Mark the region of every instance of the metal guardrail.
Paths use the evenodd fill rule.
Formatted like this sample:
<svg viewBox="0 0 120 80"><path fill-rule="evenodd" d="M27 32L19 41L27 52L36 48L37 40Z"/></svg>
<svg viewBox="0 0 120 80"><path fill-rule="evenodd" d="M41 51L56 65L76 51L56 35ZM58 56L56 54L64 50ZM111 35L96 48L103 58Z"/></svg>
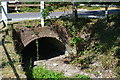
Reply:
<svg viewBox="0 0 120 80"><path fill-rule="evenodd" d="M102 7L120 7L120 6L116 5L106 5L94 4L79 4L79 6L84 6L95 7L93 6Z"/></svg>

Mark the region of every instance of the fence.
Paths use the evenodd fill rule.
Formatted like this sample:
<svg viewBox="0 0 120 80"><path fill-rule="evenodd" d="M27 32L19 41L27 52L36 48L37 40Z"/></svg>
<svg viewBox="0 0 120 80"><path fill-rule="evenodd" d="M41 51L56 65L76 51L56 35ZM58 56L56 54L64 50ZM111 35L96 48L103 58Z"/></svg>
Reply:
<svg viewBox="0 0 120 80"><path fill-rule="evenodd" d="M0 21L2 21L6 24L4 25L7 26L8 22L8 20L12 20L13 19L8 19L8 15L7 17L8 11L8 2L6 1L1 2L1 6L0 4L2 15L2 20L1 19ZM41 26L44 27L44 19L42 15L42 14L44 7L44 1L41 1L40 4L40 11L41 15L40 13L41 22Z"/></svg>
<svg viewBox="0 0 120 80"><path fill-rule="evenodd" d="M17 6L21 7L22 6L26 7L31 6L40 6L40 11L41 15L40 13L41 25L43 28L44 24L44 19L42 15L45 3L44 5L44 1L41 1L40 4L35 5L31 4L22 4L12 5L8 5L7 2L3 1L5 2L1 2L1 6L0 4L2 15L2 22L3 20L7 27L8 20L12 20L10 19L8 19L7 13L8 15L7 11L8 13L7 8L9 7L13 7ZM76 18L78 14L77 13L77 7L78 5L81 6L88 6L93 7L91 6L105 7L105 17L109 18L108 17L109 13L108 12L108 7L120 7L120 6L112 5L108 5L94 4L81 4L76 5L74 1L72 4L70 3L69 5L73 5L73 16L74 14ZM91 18L89 17L98 18L96 17L100 18L102 16L80 16L83 17L88 17ZM47 6L50 6L48 3Z"/></svg>

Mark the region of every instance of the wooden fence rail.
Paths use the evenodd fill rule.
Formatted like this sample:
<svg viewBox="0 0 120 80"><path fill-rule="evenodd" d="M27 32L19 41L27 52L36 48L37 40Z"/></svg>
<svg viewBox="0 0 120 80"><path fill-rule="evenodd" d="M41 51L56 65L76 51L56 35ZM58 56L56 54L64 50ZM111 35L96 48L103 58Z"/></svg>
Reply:
<svg viewBox="0 0 120 80"><path fill-rule="evenodd" d="M15 4L15 5L9 5L7 1L3 1L3 2L2 1L0 7L1 8L1 12L2 12L2 21L4 21L5 24L7 26L7 24L9 19L8 19L8 15L7 14L8 14L8 7L30 7L30 6L40 6L40 12L41 14L40 14L40 18L41 18L41 26L44 27L44 18L43 19L42 13L44 8L44 1L41 1L40 4L37 4L37 5L36 4L33 5L33 4ZM12 20L11 18L10 20ZM1 8L2 7L2 8Z"/></svg>
<svg viewBox="0 0 120 80"><path fill-rule="evenodd" d="M11 4L13 5L8 5L8 7L37 7L41 5L39 4L14 4L16 5ZM47 4L44 6L52 6L48 4Z"/></svg>

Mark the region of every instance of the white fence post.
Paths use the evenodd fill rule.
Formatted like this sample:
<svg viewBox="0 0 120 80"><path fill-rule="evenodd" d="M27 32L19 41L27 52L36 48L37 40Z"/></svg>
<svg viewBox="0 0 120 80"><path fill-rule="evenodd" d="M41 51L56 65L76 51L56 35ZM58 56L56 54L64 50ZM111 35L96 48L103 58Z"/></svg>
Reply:
<svg viewBox="0 0 120 80"><path fill-rule="evenodd" d="M44 27L44 16L42 15L43 13L44 5L44 1L41 1L40 4L41 10L40 8L41 18L41 26Z"/></svg>
<svg viewBox="0 0 120 80"><path fill-rule="evenodd" d="M7 25L7 19L8 21L7 12L8 12L7 5L7 1L3 1L5 2L1 2L1 4L2 8L1 6L2 14L2 19L4 22L6 27Z"/></svg>

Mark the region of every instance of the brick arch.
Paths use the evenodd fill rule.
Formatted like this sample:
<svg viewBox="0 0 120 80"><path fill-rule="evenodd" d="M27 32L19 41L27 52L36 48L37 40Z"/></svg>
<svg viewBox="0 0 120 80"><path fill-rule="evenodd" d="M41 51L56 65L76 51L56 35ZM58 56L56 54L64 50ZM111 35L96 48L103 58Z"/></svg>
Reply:
<svg viewBox="0 0 120 80"><path fill-rule="evenodd" d="M20 34L23 36L21 37L25 37L23 41L24 46L25 46L31 42L32 41L39 38L46 37L50 37L55 38L59 40L59 38L58 34L51 30L50 27L38 27L34 28L34 31L30 31L28 34L26 31L26 35L27 35L26 37L24 33ZM26 27L26 29L27 29L27 28ZM61 40L60 39L60 41L61 41Z"/></svg>
<svg viewBox="0 0 120 80"><path fill-rule="evenodd" d="M31 28L24 27L20 27L16 29L13 29L13 40L16 52L19 53L30 43L35 40L41 38L45 37L49 37L54 38L60 41L61 42L62 42L59 38L58 34L51 30L50 27L38 27L34 28L34 30L29 29Z"/></svg>

